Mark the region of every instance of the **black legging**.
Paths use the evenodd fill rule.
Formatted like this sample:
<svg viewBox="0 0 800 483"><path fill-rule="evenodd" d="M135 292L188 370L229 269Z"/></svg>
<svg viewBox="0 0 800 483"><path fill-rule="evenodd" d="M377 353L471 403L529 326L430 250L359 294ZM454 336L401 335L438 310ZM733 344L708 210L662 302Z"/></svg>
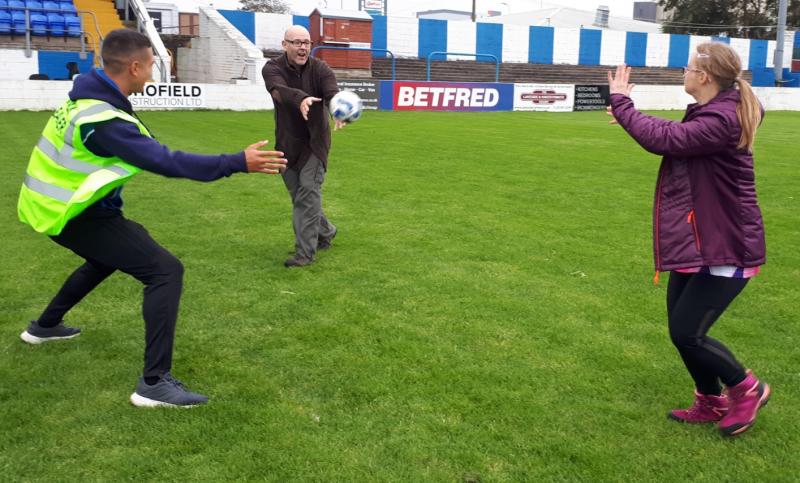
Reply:
<svg viewBox="0 0 800 483"><path fill-rule="evenodd" d="M748 279L729 278L698 273L694 274L685 274L672 271L670 275L667 294L667 310L669 321L669 331L673 343L678 350L688 371L693 379L699 393L709 395L721 395L720 381L727 386L733 386L743 381L746 377L745 370L730 351L720 342L706 335L713 324L747 284Z"/></svg>

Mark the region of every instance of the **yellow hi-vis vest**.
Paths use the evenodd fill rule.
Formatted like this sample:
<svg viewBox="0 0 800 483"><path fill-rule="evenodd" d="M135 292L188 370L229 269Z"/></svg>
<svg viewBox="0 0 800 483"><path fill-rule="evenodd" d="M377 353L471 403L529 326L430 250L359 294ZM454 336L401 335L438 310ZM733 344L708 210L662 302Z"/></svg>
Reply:
<svg viewBox="0 0 800 483"><path fill-rule="evenodd" d="M21 221L30 225L38 232L53 236L60 233L68 221L124 183L141 170L116 157L99 157L87 149L81 137L81 125L107 121L116 118L136 124L142 134L152 137L145 126L137 119L105 102L88 99L67 101L52 115L31 155L18 201L18 214Z"/></svg>

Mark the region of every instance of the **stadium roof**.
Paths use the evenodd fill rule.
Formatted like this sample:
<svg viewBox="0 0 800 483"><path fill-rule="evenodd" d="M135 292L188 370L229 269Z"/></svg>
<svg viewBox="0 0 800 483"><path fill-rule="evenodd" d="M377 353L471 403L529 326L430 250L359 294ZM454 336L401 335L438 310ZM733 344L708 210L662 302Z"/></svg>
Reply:
<svg viewBox="0 0 800 483"><path fill-rule="evenodd" d="M547 26L563 28L598 28L594 23L596 16L596 12L566 7L552 7L520 13L491 17L481 17L480 22L541 26ZM636 32L661 33L661 25L654 23L634 20L630 18L609 16L608 20L609 24L608 29Z"/></svg>

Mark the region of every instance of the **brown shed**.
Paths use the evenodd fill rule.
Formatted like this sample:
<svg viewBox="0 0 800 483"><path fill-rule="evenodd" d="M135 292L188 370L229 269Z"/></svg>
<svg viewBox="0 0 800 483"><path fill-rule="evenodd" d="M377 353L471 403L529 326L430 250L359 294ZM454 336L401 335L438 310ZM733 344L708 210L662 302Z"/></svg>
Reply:
<svg viewBox="0 0 800 483"><path fill-rule="evenodd" d="M310 34L314 47L321 46L361 48L371 48L372 34L372 17L364 11L352 11L325 9L315 9L310 16ZM372 52L320 49L316 52L315 56L326 61L332 68L347 69L371 69Z"/></svg>

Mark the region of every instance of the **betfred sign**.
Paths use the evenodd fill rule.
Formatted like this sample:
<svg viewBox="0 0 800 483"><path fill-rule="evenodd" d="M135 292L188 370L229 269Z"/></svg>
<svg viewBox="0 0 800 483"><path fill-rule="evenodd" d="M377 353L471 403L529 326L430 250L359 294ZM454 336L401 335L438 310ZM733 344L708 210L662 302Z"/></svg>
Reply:
<svg viewBox="0 0 800 483"><path fill-rule="evenodd" d="M538 111L569 112L573 110L575 95L575 89L574 85L559 84L514 84L514 110L521 111Z"/></svg>
<svg viewBox="0 0 800 483"><path fill-rule="evenodd" d="M408 110L459 111L492 111L511 110L513 106L513 84L485 83L418 82L400 81L394 81L391 90L392 96L381 95L381 109Z"/></svg>
<svg viewBox="0 0 800 483"><path fill-rule="evenodd" d="M498 90L493 88L439 87L417 86L398 86L396 94L396 105L398 109L409 108L442 108L447 109L451 108L459 110L470 108L480 109L496 107L499 102L500 96Z"/></svg>

